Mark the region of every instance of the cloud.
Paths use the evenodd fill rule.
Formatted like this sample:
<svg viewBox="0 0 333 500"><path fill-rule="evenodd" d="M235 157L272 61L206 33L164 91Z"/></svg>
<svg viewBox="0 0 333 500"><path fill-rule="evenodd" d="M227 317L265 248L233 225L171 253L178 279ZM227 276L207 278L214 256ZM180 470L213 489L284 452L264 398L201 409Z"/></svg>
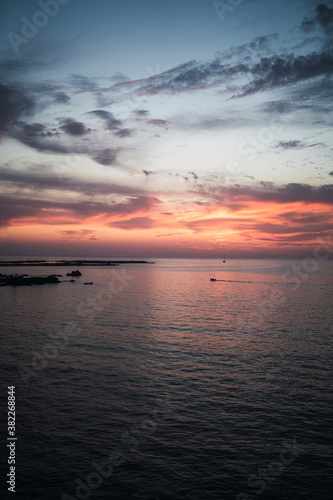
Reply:
<svg viewBox="0 0 333 500"><path fill-rule="evenodd" d="M111 223L107 224L111 227L115 227L126 230L130 230L145 229L155 227L157 223L149 217L147 216L145 217L137 217L122 221L115 221Z"/></svg>
<svg viewBox="0 0 333 500"><path fill-rule="evenodd" d="M68 135L75 136L80 136L85 135L91 132L91 129L86 127L84 123L80 122L78 122L70 118L66 118L68 119L64 119L61 121L65 124L59 127L66 132Z"/></svg>
<svg viewBox="0 0 333 500"><path fill-rule="evenodd" d="M21 73L27 73L28 71L32 71L40 69L44 69L48 65L41 61L36 61L25 59L5 59L0 62L0 71L3 77L9 78L14 76L17 77Z"/></svg>
<svg viewBox="0 0 333 500"><path fill-rule="evenodd" d="M126 185L120 185L110 182L97 182L70 177L64 173L60 181L57 175L57 169L50 165L39 165L40 168L28 169L22 171L16 170L10 164L10 168L0 167L0 180L2 184L11 189L18 189L20 193L24 190L30 190L36 193L43 193L47 191L56 191L58 196L62 193L72 193L81 194L85 196L108 195L116 194L127 195L144 195L144 191L136 187L132 188Z"/></svg>
<svg viewBox="0 0 333 500"><path fill-rule="evenodd" d="M262 112L263 111L270 114L282 114L289 113L293 108L292 104L288 101L284 100L279 100L281 101L272 101L266 102L261 105Z"/></svg>
<svg viewBox="0 0 333 500"><path fill-rule="evenodd" d="M93 159L98 163L102 165L107 166L115 165L117 161L117 155L119 150L117 149L106 148L97 154Z"/></svg>
<svg viewBox="0 0 333 500"><path fill-rule="evenodd" d="M132 134L132 130L126 128L124 129L119 130L113 134L116 136L122 138L130 137Z"/></svg>
<svg viewBox="0 0 333 500"><path fill-rule="evenodd" d="M149 113L149 111L144 109L137 109L139 110L135 110L134 113L139 117L144 117L148 115Z"/></svg>
<svg viewBox="0 0 333 500"><path fill-rule="evenodd" d="M240 88L239 94L233 97L242 97L266 90L274 89L274 88L286 86L315 77L322 76L331 76L333 69L333 55L328 51L326 52L309 54L305 56L301 55L297 56L291 54L284 56L274 56L270 58L263 58L251 68L249 70L253 79L247 84Z"/></svg>
<svg viewBox="0 0 333 500"><path fill-rule="evenodd" d="M323 50L319 52L314 52L304 55L304 50L299 54L284 51L279 54L271 46L271 42L276 41L279 36L275 33L261 37L255 38L252 42L236 47L232 47L229 51L217 54L212 61L206 62L190 61L167 71L145 79L126 82L126 87L131 86L136 95L176 94L215 87L219 87L231 97L241 97L265 90L286 86L305 81L315 77L328 77L332 72L333 55L330 50ZM122 90L119 85L102 90L109 92ZM242 83L247 79L247 83Z"/></svg>
<svg viewBox="0 0 333 500"><path fill-rule="evenodd" d="M17 88L2 84L0 84L0 134L6 132L10 132L14 124L23 116L31 115L34 110L35 106L33 99L26 95L20 90Z"/></svg>
<svg viewBox="0 0 333 500"><path fill-rule="evenodd" d="M70 83L81 90L97 90L98 86L94 79L83 75L76 74L72 74L70 78Z"/></svg>
<svg viewBox="0 0 333 500"><path fill-rule="evenodd" d="M210 217L212 218L207 218L183 223L183 226L191 230L196 233L213 231L215 230L227 228L230 229L230 224L234 224L238 223L242 221L247 224L249 223L249 218L238 218L238 219L226 217Z"/></svg>
<svg viewBox="0 0 333 500"><path fill-rule="evenodd" d="M93 230L88 230L82 229L80 230L68 230L60 231L62 238L63 241L76 240L82 240L86 239L86 237L90 236L89 239L97 240L95 239L97 239L95 235L94 236L95 231Z"/></svg>
<svg viewBox="0 0 333 500"><path fill-rule="evenodd" d="M292 203L297 202L314 203L333 204L333 184L329 185L324 185L316 187L306 184L294 183L290 183L281 187L275 187L271 190L266 190L266 192L252 192L258 201L267 201L271 200L280 203Z"/></svg>
<svg viewBox="0 0 333 500"><path fill-rule="evenodd" d="M113 130L118 128L122 125L122 121L114 118L113 114L107 111L103 110L95 110L88 113L93 114L104 120L106 124L106 130Z"/></svg>
<svg viewBox="0 0 333 500"><path fill-rule="evenodd" d="M67 104L70 102L70 98L66 93L62 92L57 92L54 97L54 102L58 104Z"/></svg>
<svg viewBox="0 0 333 500"><path fill-rule="evenodd" d="M147 122L151 125L159 127L167 127L168 123L168 121L160 119L151 119Z"/></svg>
<svg viewBox="0 0 333 500"><path fill-rule="evenodd" d="M297 140L293 140L289 141L280 141L277 146L283 149L299 149L303 147L306 147L301 141Z"/></svg>
<svg viewBox="0 0 333 500"><path fill-rule="evenodd" d="M301 141L297 140L291 140L289 141L280 141L277 145L278 148L285 149L302 149L307 148L322 147L327 146L323 143L319 143L307 144Z"/></svg>
<svg viewBox="0 0 333 500"><path fill-rule="evenodd" d="M333 9L328 7L325 3L321 3L316 6L315 11L315 15L312 17L308 17L304 19L301 25L302 29L307 32L312 30L319 25L324 30L327 35L331 35L333 32Z"/></svg>
<svg viewBox="0 0 333 500"><path fill-rule="evenodd" d="M15 123L20 126L22 130L21 140L27 139L27 143L32 139L39 137L54 137L60 135L58 131L54 128L49 130L45 125L38 123L32 123L32 124L19 121Z"/></svg>
<svg viewBox="0 0 333 500"><path fill-rule="evenodd" d="M304 233L305 230L314 233L320 233L323 231L328 231L333 229L333 221L328 223L318 224L307 224L287 226L286 224L263 223L255 224L250 228L260 232L272 234L287 234Z"/></svg>
<svg viewBox="0 0 333 500"><path fill-rule="evenodd" d="M55 199L40 199L30 196L17 196L3 195L0 200L0 226L10 226L12 222L19 220L22 222L27 219L31 223L51 225L64 224L74 224L81 223L89 219L98 217L108 225L109 219L120 216L126 219L126 217L148 211L162 203L161 201L154 197L148 196L135 196L129 197L121 202L103 202L82 200L60 201L58 197Z"/></svg>
<svg viewBox="0 0 333 500"><path fill-rule="evenodd" d="M326 211L317 211L315 212L312 211L308 212L302 212L301 214L298 212L286 212L279 215L279 219L283 219L282 220L284 224L312 224L326 222L332 220L332 214Z"/></svg>
<svg viewBox="0 0 333 500"><path fill-rule="evenodd" d="M219 200L222 195L222 200L230 207L240 208L246 200L250 201L269 202L282 204L299 202L310 203L320 203L329 205L333 205L333 184L315 187L307 184L294 183L290 183L283 186L276 186L272 184L271 186L265 186L261 189L245 186L234 186L227 188L216 188L221 194L217 196Z"/></svg>

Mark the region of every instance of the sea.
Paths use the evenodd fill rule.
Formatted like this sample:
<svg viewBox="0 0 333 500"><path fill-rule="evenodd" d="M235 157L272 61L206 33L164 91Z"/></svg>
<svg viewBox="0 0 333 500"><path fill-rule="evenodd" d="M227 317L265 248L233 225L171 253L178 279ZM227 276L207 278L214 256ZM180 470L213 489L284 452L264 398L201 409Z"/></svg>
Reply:
<svg viewBox="0 0 333 500"><path fill-rule="evenodd" d="M79 267L82 277L65 277L74 267L1 267L0 272L36 275L62 274L62 283L25 287L0 287L1 314L2 444L1 498L32 500L114 499L123 500L328 500L333 498L332 441L332 347L333 261L298 260L166 259L141 258L149 263ZM11 431L15 415L15 433L10 436L7 426L8 387L11 394Z"/></svg>

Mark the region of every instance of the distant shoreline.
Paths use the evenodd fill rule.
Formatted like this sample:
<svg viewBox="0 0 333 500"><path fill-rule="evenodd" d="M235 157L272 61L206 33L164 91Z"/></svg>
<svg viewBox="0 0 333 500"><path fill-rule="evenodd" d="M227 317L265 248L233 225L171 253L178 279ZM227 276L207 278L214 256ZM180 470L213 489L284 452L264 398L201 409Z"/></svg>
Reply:
<svg viewBox="0 0 333 500"><path fill-rule="evenodd" d="M26 266L65 266L74 266L78 267L83 266L116 266L122 264L153 264L154 262L131 260L117 261L113 260L109 260L105 261L101 260L61 260L57 261L37 260L19 260L17 261L0 261L0 266L6 267L13 266L17 266L21 267Z"/></svg>

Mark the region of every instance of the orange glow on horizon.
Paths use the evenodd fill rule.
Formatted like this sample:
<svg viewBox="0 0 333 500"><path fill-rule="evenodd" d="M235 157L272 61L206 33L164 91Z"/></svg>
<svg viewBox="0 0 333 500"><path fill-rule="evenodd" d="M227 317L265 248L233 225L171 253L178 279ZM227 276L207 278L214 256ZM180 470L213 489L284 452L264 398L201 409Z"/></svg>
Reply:
<svg viewBox="0 0 333 500"><path fill-rule="evenodd" d="M126 216L101 214L79 220L69 214L64 214L58 219L57 215L41 217L37 220L29 217L13 220L6 231L5 245L22 247L23 253L25 247L53 248L62 254L69 250L75 253L75 249L84 248L90 254L100 254L106 249L117 252L129 249L134 256L137 249L149 256L153 251L177 253L186 251L206 253L208 257L213 252L227 252L231 254L241 252L271 251L284 253L289 249L310 248L325 231L325 226L315 220L325 220L326 225L332 227L333 215L326 205L318 203L312 205L302 202L280 204L272 202L244 201L238 211L212 205L186 210L182 207L182 213L167 213L159 211L155 208L149 211L139 211Z"/></svg>

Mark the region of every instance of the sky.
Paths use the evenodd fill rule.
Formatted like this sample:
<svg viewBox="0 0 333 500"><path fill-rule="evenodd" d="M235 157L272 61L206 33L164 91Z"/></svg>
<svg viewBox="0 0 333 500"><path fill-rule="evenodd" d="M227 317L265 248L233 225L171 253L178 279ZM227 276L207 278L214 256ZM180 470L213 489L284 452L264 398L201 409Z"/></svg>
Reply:
<svg viewBox="0 0 333 500"><path fill-rule="evenodd" d="M0 4L0 255L118 256L243 258L266 257L305 257L311 255L318 242L332 235L333 217L332 111L333 107L332 69L333 3L308 0L171 0L14 0Z"/></svg>

